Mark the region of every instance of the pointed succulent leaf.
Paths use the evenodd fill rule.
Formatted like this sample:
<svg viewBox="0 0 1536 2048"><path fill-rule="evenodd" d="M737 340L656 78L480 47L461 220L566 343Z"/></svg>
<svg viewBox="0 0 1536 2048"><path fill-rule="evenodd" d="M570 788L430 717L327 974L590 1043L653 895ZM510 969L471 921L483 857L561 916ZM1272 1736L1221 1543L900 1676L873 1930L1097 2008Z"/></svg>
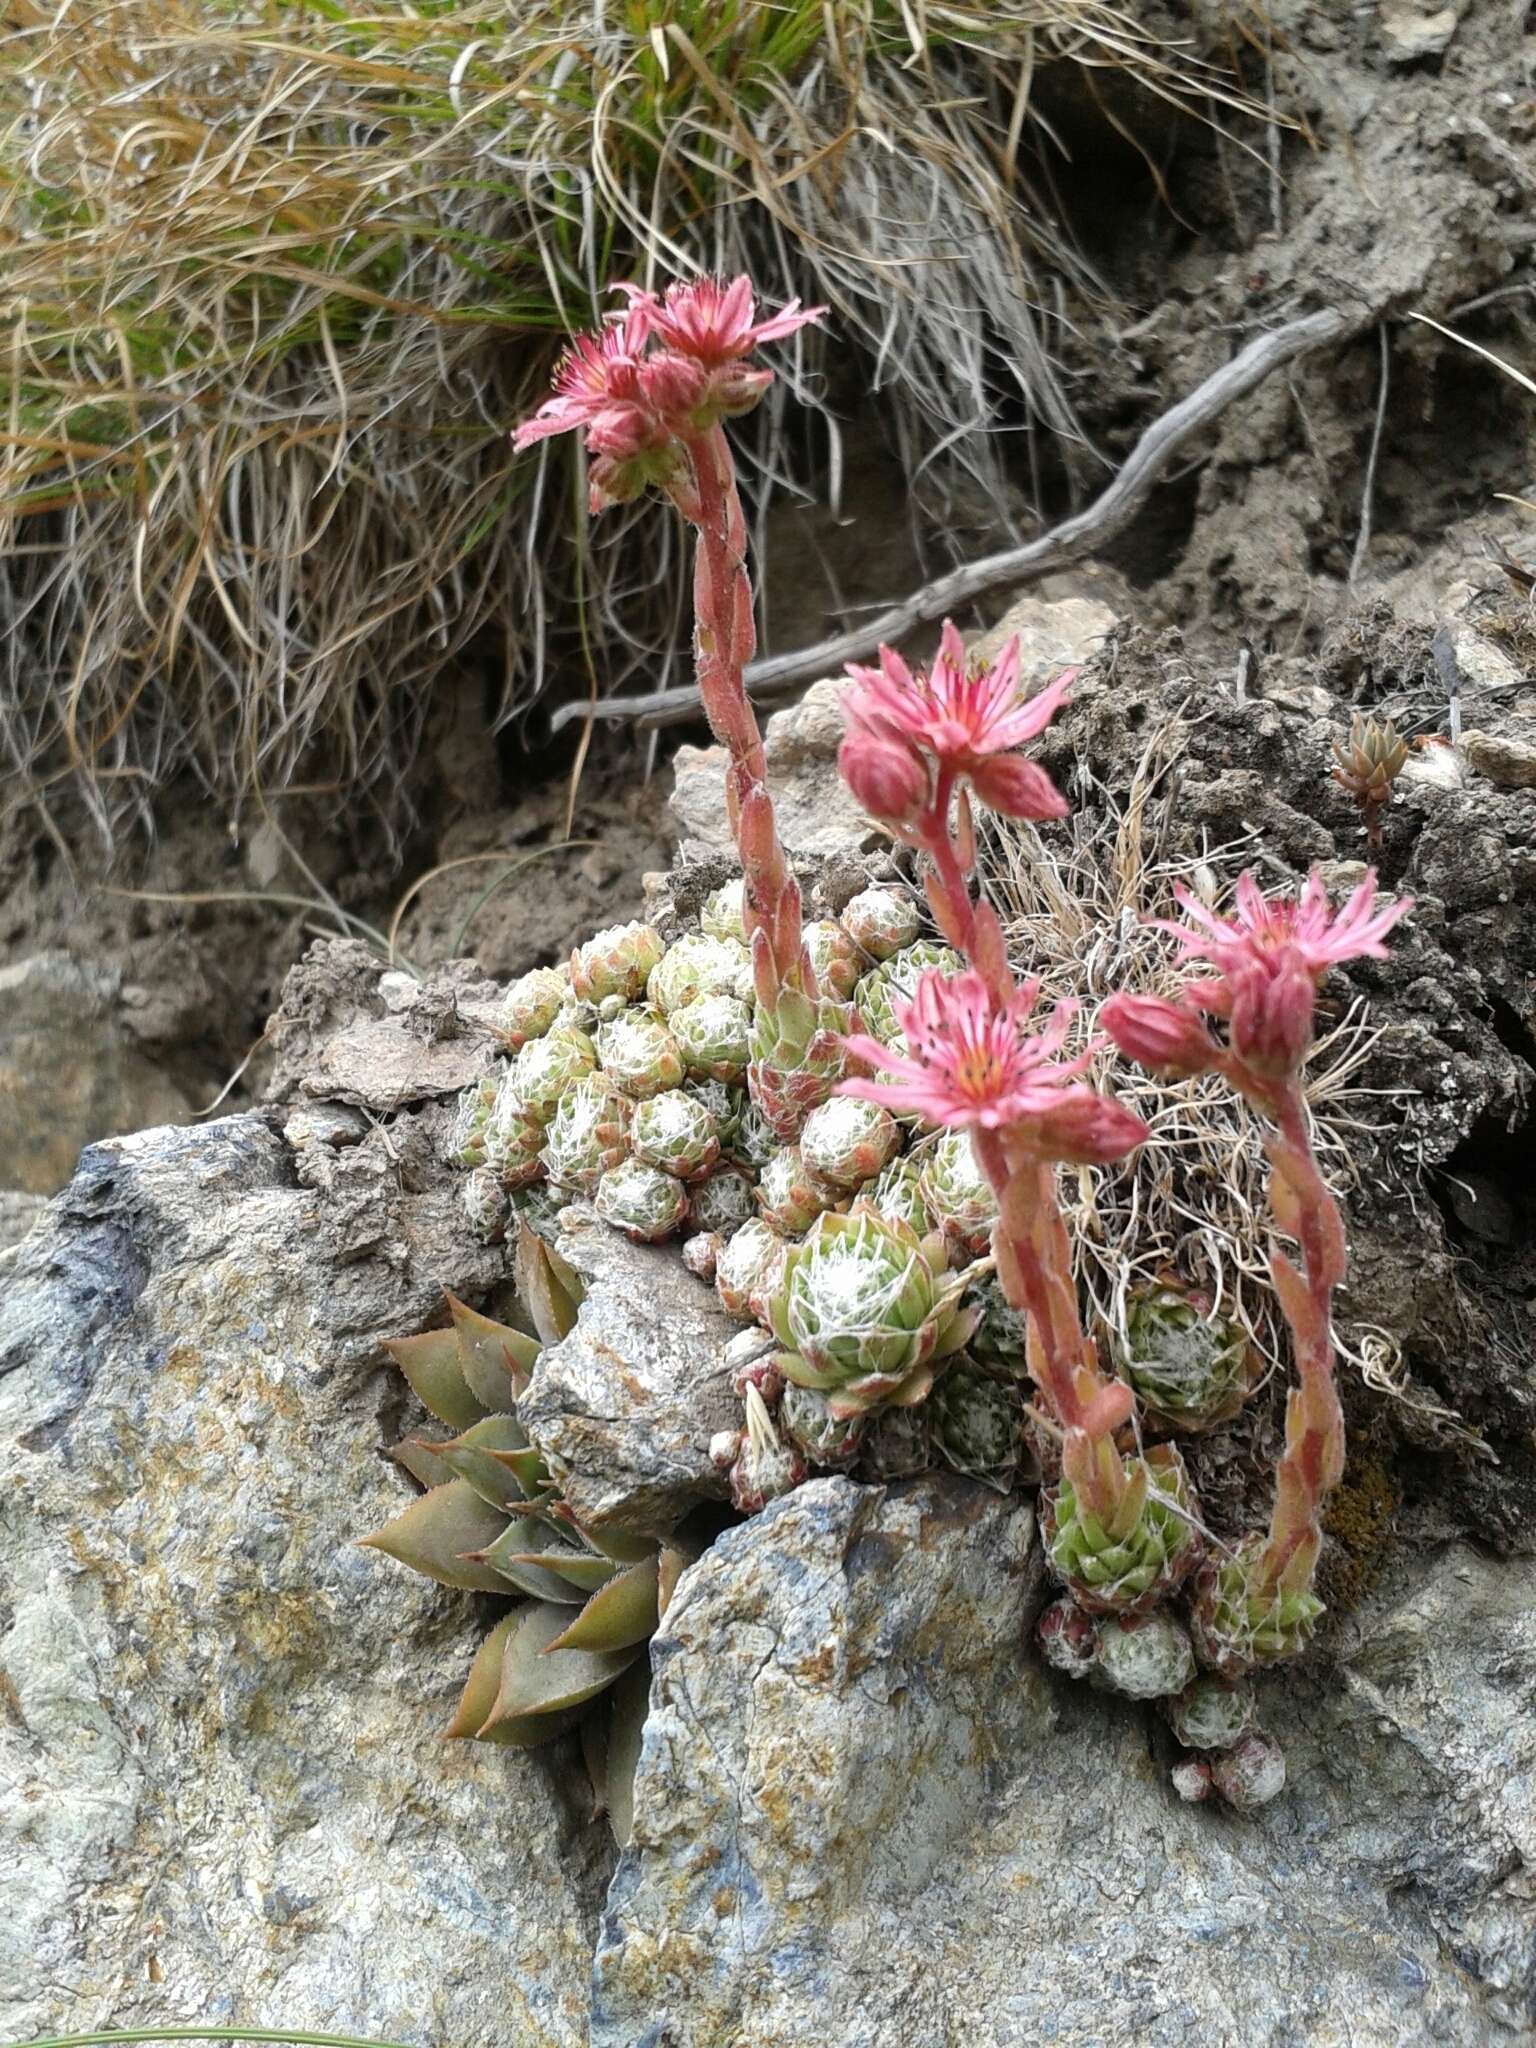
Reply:
<svg viewBox="0 0 1536 2048"><path fill-rule="evenodd" d="M499 1689L501 1668L505 1643L519 1615L515 1611L505 1616L485 1637L477 1651L455 1714L446 1731L448 1739L469 1739L477 1736L491 1713Z"/></svg>
<svg viewBox="0 0 1536 2048"><path fill-rule="evenodd" d="M619 1527L594 1527L579 1523L560 1503L560 1519L567 1521L585 1543L613 1562L625 1565L642 1561L656 1550L654 1539L638 1535Z"/></svg>
<svg viewBox="0 0 1536 2048"><path fill-rule="evenodd" d="M634 1786L650 1699L651 1672L648 1658L638 1658L615 1682L609 1697L606 1766L606 1803L612 1830L620 1847L627 1845L633 1832Z"/></svg>
<svg viewBox="0 0 1536 2048"><path fill-rule="evenodd" d="M547 1646L547 1653L567 1650L618 1651L647 1640L656 1629L658 1617L658 1565L655 1557L622 1571L592 1595L572 1624Z"/></svg>
<svg viewBox="0 0 1536 2048"><path fill-rule="evenodd" d="M583 1708L579 1705L564 1710L540 1712L523 1715L499 1715L494 1708L491 1716L478 1732L478 1739L514 1749L531 1749L550 1742L579 1724L583 1717Z"/></svg>
<svg viewBox="0 0 1536 2048"><path fill-rule="evenodd" d="M506 1591L508 1585L540 1601L579 1606L584 1597L583 1589L573 1585L543 1561L543 1554L557 1547L556 1540L545 1522L532 1515L507 1523L479 1555L478 1560L499 1575L497 1590Z"/></svg>
<svg viewBox="0 0 1536 2048"><path fill-rule="evenodd" d="M611 1651L567 1650L546 1658L544 1651L565 1631L569 1612L559 1605L539 1603L524 1611L505 1643L500 1687L491 1722L535 1714L542 1715L581 1705L603 1691L643 1652L643 1643Z"/></svg>
<svg viewBox="0 0 1536 2048"><path fill-rule="evenodd" d="M447 1483L456 1475L437 1455L438 1444L433 1441L416 1437L407 1437L389 1448L388 1455L408 1472L426 1489Z"/></svg>
<svg viewBox="0 0 1536 2048"><path fill-rule="evenodd" d="M506 1591L502 1577L479 1557L503 1531L505 1517L486 1502L466 1480L455 1479L428 1492L378 1532L359 1540L443 1584L467 1590Z"/></svg>
<svg viewBox="0 0 1536 2048"><path fill-rule="evenodd" d="M456 1332L452 1328L394 1340L385 1345L417 1396L434 1417L460 1431L484 1417L495 1404L482 1403L471 1390L464 1374L462 1353Z"/></svg>
<svg viewBox="0 0 1536 2048"><path fill-rule="evenodd" d="M541 1339L547 1345L558 1343L575 1325L577 1313L576 1299L566 1285L547 1246L525 1223L520 1227L516 1260L516 1274L519 1290L530 1311Z"/></svg>
<svg viewBox="0 0 1536 2048"><path fill-rule="evenodd" d="M482 1404L493 1413L505 1412L525 1389L540 1347L522 1333L476 1312L449 1292L447 1299L461 1353L465 1380Z"/></svg>
<svg viewBox="0 0 1536 2048"><path fill-rule="evenodd" d="M661 1550L658 1561L658 1619L664 1617L683 1572L694 1559L689 1553L675 1545L669 1543Z"/></svg>
<svg viewBox="0 0 1536 2048"><path fill-rule="evenodd" d="M577 1596L593 1593L612 1579L618 1569L612 1560L577 1551L552 1546L547 1552L533 1551L510 1555L506 1562L530 1564L556 1574L577 1590Z"/></svg>
<svg viewBox="0 0 1536 2048"><path fill-rule="evenodd" d="M456 1439L433 1447L437 1458L457 1477L467 1481L489 1505L511 1513L527 1498L514 1468L508 1463L511 1456L528 1449L526 1436L514 1415L493 1415L474 1425Z"/></svg>

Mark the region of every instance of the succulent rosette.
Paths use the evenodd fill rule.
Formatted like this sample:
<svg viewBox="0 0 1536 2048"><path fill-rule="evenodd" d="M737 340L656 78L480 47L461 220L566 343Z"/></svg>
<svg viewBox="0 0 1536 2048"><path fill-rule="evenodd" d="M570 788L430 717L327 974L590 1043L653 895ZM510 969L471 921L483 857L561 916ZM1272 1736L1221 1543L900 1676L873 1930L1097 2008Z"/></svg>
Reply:
<svg viewBox="0 0 1536 2048"><path fill-rule="evenodd" d="M547 1033L524 1044L512 1065L512 1081L518 1097L527 1110L546 1124L552 1117L565 1090L577 1080L592 1072L598 1061L593 1041L583 1030L557 1023Z"/></svg>
<svg viewBox="0 0 1536 2048"><path fill-rule="evenodd" d="M834 1096L811 1111L802 1129L799 1145L806 1167L837 1188L850 1191L877 1176L900 1149L901 1132L894 1118L882 1106L850 1096Z"/></svg>
<svg viewBox="0 0 1536 2048"><path fill-rule="evenodd" d="M865 1416L839 1417L833 1414L827 1395L791 1382L786 1385L775 1414L780 1432L798 1449L809 1466L835 1470L849 1466L859 1454L866 1422Z"/></svg>
<svg viewBox="0 0 1536 2048"><path fill-rule="evenodd" d="M952 1469L1006 1492L1016 1476L1024 1446L1022 1400L1016 1385L993 1375L966 1354L953 1358L936 1382L925 1404L934 1452Z"/></svg>
<svg viewBox="0 0 1536 2048"><path fill-rule="evenodd" d="M1054 1574L1089 1612L1126 1616L1144 1613L1168 1599L1198 1562L1203 1548L1191 1518L1195 1506L1182 1460L1173 1446L1161 1445L1125 1462L1126 1479L1114 1521L1108 1526L1081 1503L1070 1477L1041 1492L1040 1510L1047 1560ZM1105 1444L1102 1455L1118 1458L1121 1454Z"/></svg>
<svg viewBox="0 0 1536 2048"><path fill-rule="evenodd" d="M745 1319L754 1318L766 1322L768 1304L778 1287L788 1246L785 1239L762 1220L754 1217L740 1226L728 1239L716 1259L715 1286L722 1305L729 1314Z"/></svg>
<svg viewBox="0 0 1536 2048"><path fill-rule="evenodd" d="M524 1103L514 1077L511 1073L501 1083L483 1133L483 1165L495 1175L500 1185L509 1191L525 1188L544 1176L545 1166L541 1155L545 1139L545 1121Z"/></svg>
<svg viewBox="0 0 1536 2048"><path fill-rule="evenodd" d="M596 1054L604 1071L622 1092L639 1101L679 1086L684 1078L684 1063L677 1044L662 1018L654 1010L636 1006L599 1025L595 1037Z"/></svg>
<svg viewBox="0 0 1536 2048"><path fill-rule="evenodd" d="M736 995L747 960L746 947L736 941L713 937L703 931L685 934L670 946L652 970L647 983L648 1000L664 1018L706 995Z"/></svg>
<svg viewBox="0 0 1536 2048"><path fill-rule="evenodd" d="M907 894L888 888L870 887L854 896L843 908L840 921L845 931L862 953L878 962L884 962L917 940L921 922L916 905Z"/></svg>
<svg viewBox="0 0 1536 2048"><path fill-rule="evenodd" d="M668 1022L690 1078L733 1084L743 1082L747 1069L752 1018L748 1005L731 994L705 994L671 1013Z"/></svg>
<svg viewBox="0 0 1536 2048"><path fill-rule="evenodd" d="M704 1104L681 1088L654 1095L634 1107L629 1128L630 1151L637 1161L688 1182L706 1175L719 1159L720 1145L712 1117Z"/></svg>
<svg viewBox="0 0 1536 2048"><path fill-rule="evenodd" d="M752 1173L760 1174L780 1149L780 1142L755 1102L748 1097L738 1116L735 1126L724 1139L727 1151L733 1161Z"/></svg>
<svg viewBox="0 0 1536 2048"><path fill-rule="evenodd" d="M604 1074L591 1074L575 1082L565 1091L546 1129L540 1158L552 1184L586 1194L593 1194L603 1174L621 1162L627 1155L631 1104Z"/></svg>
<svg viewBox="0 0 1536 2048"><path fill-rule="evenodd" d="M987 1252L998 1210L995 1194L978 1163L967 1131L950 1129L918 1154L921 1193L931 1216L954 1254L978 1258Z"/></svg>
<svg viewBox="0 0 1536 2048"><path fill-rule="evenodd" d="M688 1212L688 1195L681 1181L673 1175L630 1157L606 1172L597 1184L595 1206L599 1216L637 1242L660 1242L681 1226Z"/></svg>
<svg viewBox="0 0 1536 2048"><path fill-rule="evenodd" d="M923 1238L935 1225L922 1193L919 1161L910 1155L898 1155L892 1159L870 1185L861 1191L858 1199L861 1205L871 1208L885 1220L902 1223Z"/></svg>
<svg viewBox="0 0 1536 2048"><path fill-rule="evenodd" d="M885 1483L914 1475L932 1466L933 1454L926 1402L913 1407L885 1407L867 1414L856 1467L857 1476L871 1483Z"/></svg>
<svg viewBox="0 0 1536 2048"><path fill-rule="evenodd" d="M1164 1700L1161 1708L1177 1740L1190 1750L1220 1750L1232 1747L1253 1727L1257 1705L1248 1684L1228 1682L1208 1672L1195 1677L1178 1695Z"/></svg>
<svg viewBox="0 0 1536 2048"><path fill-rule="evenodd" d="M1213 1558L1200 1570L1191 1604L1191 1625L1201 1665L1225 1678L1236 1679L1253 1670L1295 1656L1304 1649L1324 1611L1324 1602L1311 1591L1311 1561L1298 1559L1293 1583L1272 1580L1266 1568L1266 1544L1258 1535L1245 1537L1231 1555Z"/></svg>
<svg viewBox="0 0 1536 2048"><path fill-rule="evenodd" d="M506 1072L506 1068L498 1067L497 1071L482 1076L461 1092L457 1099L453 1124L448 1140L448 1155L454 1164L474 1170L484 1164L485 1136Z"/></svg>
<svg viewBox="0 0 1536 2048"><path fill-rule="evenodd" d="M1092 1675L1096 1683L1132 1699L1163 1699L1181 1693L1195 1675L1195 1656L1188 1632L1169 1613L1156 1611L1138 1617L1108 1616L1100 1621L1097 1632L1097 1656Z"/></svg>
<svg viewBox="0 0 1536 2048"><path fill-rule="evenodd" d="M803 928L802 941L809 959L819 995L841 1001L848 1001L866 967L857 946L842 925L833 920L818 920L808 924Z"/></svg>
<svg viewBox="0 0 1536 2048"><path fill-rule="evenodd" d="M552 1026L572 992L565 971L550 967L537 967L517 978L508 988L497 1013L497 1028L510 1048L518 1051L528 1040L542 1036Z"/></svg>
<svg viewBox="0 0 1536 2048"><path fill-rule="evenodd" d="M762 1219L783 1236L796 1236L809 1229L819 1216L837 1202L839 1191L808 1170L797 1145L787 1145L777 1150L762 1168L755 1194Z"/></svg>
<svg viewBox="0 0 1536 2048"><path fill-rule="evenodd" d="M754 1015L749 1050L748 1082L754 1104L775 1136L785 1144L795 1142L810 1111L827 1099L851 1070L844 1040L854 1023L850 1007L829 999L813 999L795 990L781 990L772 1008L759 1002Z"/></svg>
<svg viewBox="0 0 1536 2048"><path fill-rule="evenodd" d="M615 999L621 1003L636 1001L643 995L651 972L664 955L664 945L658 933L648 925L632 922L603 929L574 950L569 964L570 990L577 999L597 1007Z"/></svg>
<svg viewBox="0 0 1536 2048"><path fill-rule="evenodd" d="M461 1204L471 1230L483 1243L497 1243L504 1237L511 1211L508 1193L494 1172L483 1166L469 1171L462 1184Z"/></svg>
<svg viewBox="0 0 1536 2048"><path fill-rule="evenodd" d="M932 940L919 940L896 953L861 977L854 990L854 1006L864 1030L881 1044L900 1053L906 1051L906 1044L895 1006L913 1001L920 977L929 970L945 976L957 975L964 970L964 961L952 948Z"/></svg>
<svg viewBox="0 0 1536 2048"><path fill-rule="evenodd" d="M699 1231L717 1233L723 1238L728 1238L755 1216L753 1185L745 1173L727 1164L717 1168L690 1186L689 1226Z"/></svg>
<svg viewBox="0 0 1536 2048"><path fill-rule="evenodd" d="M718 940L725 940L744 945L746 940L744 912L745 898L745 880L738 878L712 891L705 901L700 916L700 926L705 935Z"/></svg>
<svg viewBox="0 0 1536 2048"><path fill-rule="evenodd" d="M781 1363L786 1379L826 1394L833 1414L840 1420L886 1404L903 1405L923 1400L932 1385L936 1365L964 1345L972 1320L959 1306L965 1278L949 1273L942 1245L867 1212L851 1215L823 1214L802 1243L789 1247L781 1282L771 1306L771 1326L786 1350Z"/></svg>
<svg viewBox="0 0 1536 2048"><path fill-rule="evenodd" d="M1261 1361L1243 1329L1206 1311L1203 1299L1177 1286L1162 1284L1133 1291L1127 1306L1124 1338L1115 1347L1118 1366L1150 1415L1173 1430L1202 1433L1231 1418L1241 1408L1258 1377Z"/></svg>

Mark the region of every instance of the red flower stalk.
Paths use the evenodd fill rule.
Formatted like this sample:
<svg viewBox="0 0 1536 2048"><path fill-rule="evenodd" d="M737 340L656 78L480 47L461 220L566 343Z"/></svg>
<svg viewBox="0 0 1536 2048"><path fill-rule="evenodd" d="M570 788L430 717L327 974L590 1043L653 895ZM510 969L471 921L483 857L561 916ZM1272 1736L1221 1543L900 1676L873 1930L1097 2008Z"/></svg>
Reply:
<svg viewBox="0 0 1536 2048"><path fill-rule="evenodd" d="M727 284L713 280L671 285L662 297L627 285L628 309L597 333L576 339L556 372L554 395L513 436L517 448L566 431L582 432L590 461L590 499L594 512L659 487L698 533L694 585L696 666L709 727L730 754L726 803L746 879L746 921L760 1001L772 1011L784 993L814 997L816 990L800 941L800 895L777 836L759 729L744 687L743 671L755 648L752 593L746 565L746 529L732 456L721 422L752 408L772 380L772 372L746 361L754 349L820 318L824 309L801 310L796 302L759 321L751 282L742 276Z"/></svg>
<svg viewBox="0 0 1536 2048"><path fill-rule="evenodd" d="M1098 1021L1128 1056L1156 1070L1180 1074L1217 1070L1276 1126L1266 1148L1271 1167L1270 1200L1275 1223L1300 1247L1300 1267L1279 1247L1271 1253L1270 1274L1291 1334L1299 1383L1288 1398L1286 1433L1268 1538L1250 1553L1245 1569L1247 1598L1256 1602L1309 1591L1321 1543L1321 1503L1343 1474L1344 1424L1335 1384L1331 1323L1332 1298L1346 1271L1345 1235L1339 1208L1318 1169L1308 1125L1301 1073L1313 1038L1316 989L1328 967L1355 957L1385 957L1384 937L1412 905L1404 898L1375 909L1375 875L1369 873L1341 911L1333 913L1315 869L1298 896L1264 897L1250 874L1239 879L1234 916L1220 919L1184 889L1176 892L1187 922L1161 921L1190 957L1210 964L1216 974L1187 984L1181 1003L1118 995L1102 1006ZM1199 1021L1195 1007L1226 1023L1225 1046Z"/></svg>

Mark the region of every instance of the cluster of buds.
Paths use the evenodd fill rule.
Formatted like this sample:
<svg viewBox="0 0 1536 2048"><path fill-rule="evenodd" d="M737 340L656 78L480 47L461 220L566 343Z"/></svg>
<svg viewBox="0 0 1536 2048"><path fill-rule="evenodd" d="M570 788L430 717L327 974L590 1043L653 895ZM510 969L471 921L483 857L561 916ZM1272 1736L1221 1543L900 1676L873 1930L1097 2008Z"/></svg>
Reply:
<svg viewBox="0 0 1536 2048"><path fill-rule="evenodd" d="M1381 814L1390 800L1393 784L1408 759L1408 746L1389 719L1365 719L1358 715L1353 719L1347 741L1334 743L1332 778L1353 797L1363 813L1368 848L1377 852L1381 845Z"/></svg>

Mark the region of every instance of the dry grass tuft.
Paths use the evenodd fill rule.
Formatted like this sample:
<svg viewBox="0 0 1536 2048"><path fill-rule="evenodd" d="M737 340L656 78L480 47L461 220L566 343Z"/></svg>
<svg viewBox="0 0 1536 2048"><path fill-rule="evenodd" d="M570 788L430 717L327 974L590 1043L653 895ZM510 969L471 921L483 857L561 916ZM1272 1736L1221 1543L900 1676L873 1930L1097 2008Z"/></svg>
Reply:
<svg viewBox="0 0 1536 2048"><path fill-rule="evenodd" d="M1220 1313L1246 1329L1270 1373L1288 1373L1288 1340L1268 1276L1267 1174L1262 1125L1230 1088L1213 1076L1173 1082L1151 1078L1106 1045L1095 1075L1148 1122L1152 1138L1122 1168L1081 1170L1066 1209L1091 1320L1123 1336L1128 1295L1170 1269L1209 1292ZM1081 763L1065 840L987 817L981 859L1019 971L1041 977L1043 1002L1069 996L1082 1002L1084 1032L1100 1002L1116 990L1172 997L1185 977L1176 944L1144 920L1177 914L1172 885L1180 881L1214 905L1245 863L1242 844L1211 850L1195 861L1174 851L1170 767L1185 711L1152 732L1125 795L1111 794ZM1357 1080L1377 1036L1358 1001L1313 1050L1308 1095L1320 1165L1341 1198L1359 1183L1360 1135L1371 1129L1373 1091ZM1341 1358L1377 1390L1405 1398L1400 1352L1388 1332L1356 1322L1336 1334Z"/></svg>
<svg viewBox="0 0 1536 2048"><path fill-rule="evenodd" d="M11 621L0 671L0 761L28 795L81 791L104 835L185 768L223 801L319 775L395 817L436 674L467 649L490 654L510 716L578 646L571 599L588 595L603 686L667 680L678 659L682 581L667 524L644 512L586 534L568 448L514 466L504 431L540 389L563 330L586 322L611 275L750 265L771 298L797 292L832 304L831 336L805 338L756 430L758 501L806 476L838 443L824 380L855 343L919 505L941 525L962 481L1007 504L1000 413L1093 472L1072 393L1074 324L1110 296L1063 226L1031 93L1044 66L1073 65L1091 93L1111 70L1201 120L1254 112L1235 82L1102 0L717 4L715 0L473 0L355 10L339 0L12 0L1 84L0 239L6 402L0 445L0 615ZM821 406L821 445L794 424L805 402Z"/></svg>

